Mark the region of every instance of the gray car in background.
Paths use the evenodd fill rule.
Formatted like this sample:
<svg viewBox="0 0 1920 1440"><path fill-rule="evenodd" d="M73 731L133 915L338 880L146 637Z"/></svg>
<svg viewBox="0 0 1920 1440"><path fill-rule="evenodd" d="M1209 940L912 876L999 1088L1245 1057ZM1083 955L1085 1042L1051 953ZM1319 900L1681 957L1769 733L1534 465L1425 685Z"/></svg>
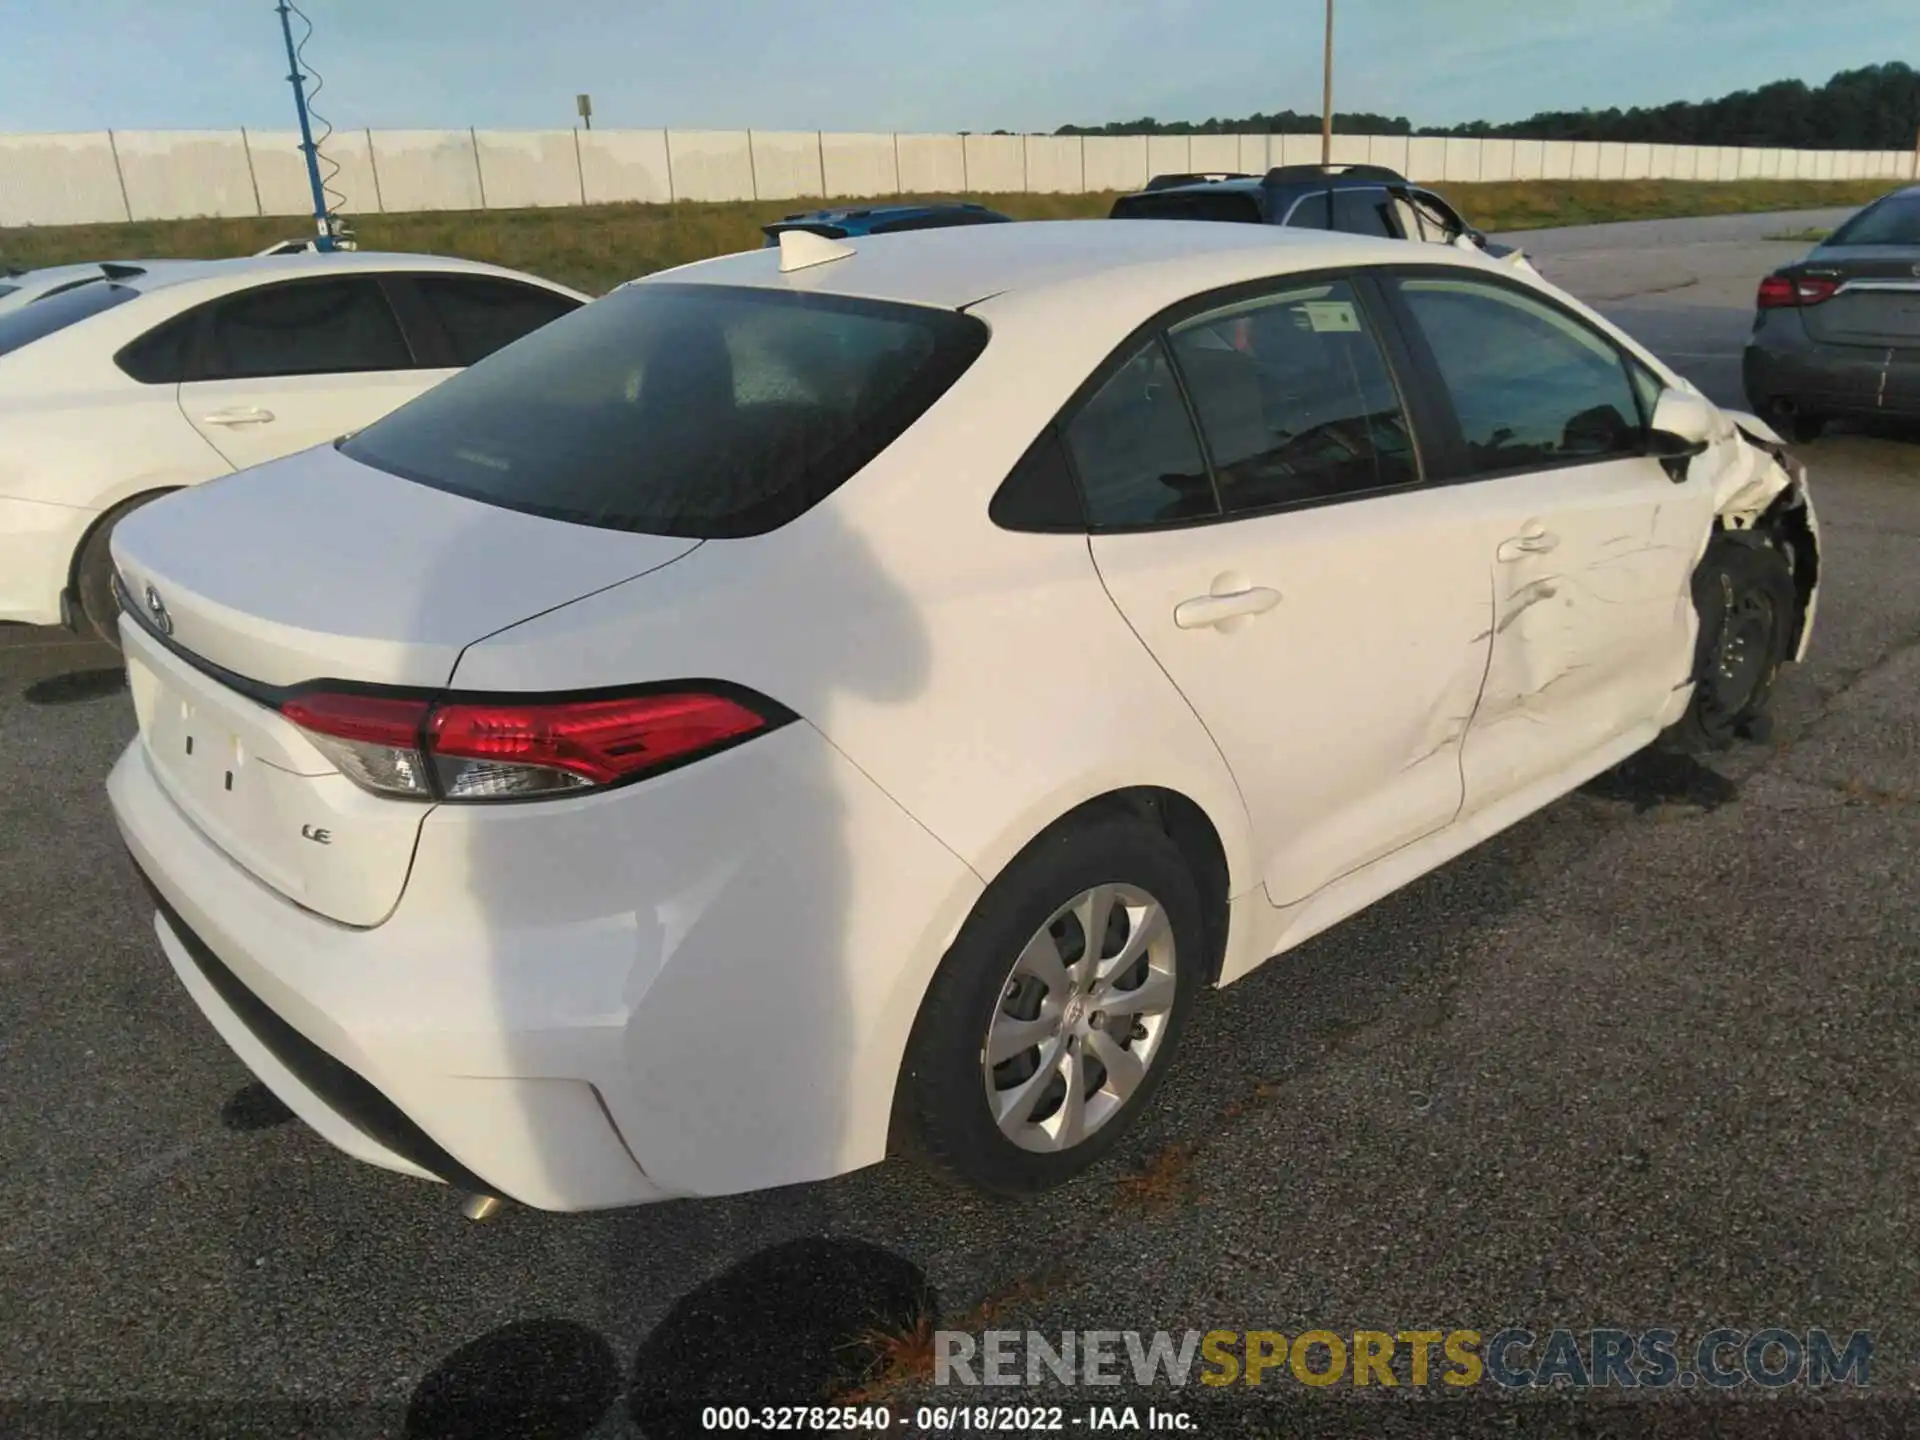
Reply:
<svg viewBox="0 0 1920 1440"><path fill-rule="evenodd" d="M1759 286L1755 324L1743 356L1745 389L1752 408L1799 441L1811 440L1831 418L1887 417L1920 420L1920 184L1886 194L1851 217L1803 259L1766 277Z"/></svg>

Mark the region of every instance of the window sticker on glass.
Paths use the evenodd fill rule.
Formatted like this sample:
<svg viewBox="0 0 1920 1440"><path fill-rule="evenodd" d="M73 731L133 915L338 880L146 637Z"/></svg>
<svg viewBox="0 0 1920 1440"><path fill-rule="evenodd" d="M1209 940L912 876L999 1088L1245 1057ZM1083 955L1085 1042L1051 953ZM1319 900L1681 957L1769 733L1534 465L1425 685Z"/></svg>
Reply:
<svg viewBox="0 0 1920 1440"><path fill-rule="evenodd" d="M1340 332L1359 333L1361 328L1353 303L1348 301L1330 300L1304 302L1302 306L1312 330L1319 333Z"/></svg>

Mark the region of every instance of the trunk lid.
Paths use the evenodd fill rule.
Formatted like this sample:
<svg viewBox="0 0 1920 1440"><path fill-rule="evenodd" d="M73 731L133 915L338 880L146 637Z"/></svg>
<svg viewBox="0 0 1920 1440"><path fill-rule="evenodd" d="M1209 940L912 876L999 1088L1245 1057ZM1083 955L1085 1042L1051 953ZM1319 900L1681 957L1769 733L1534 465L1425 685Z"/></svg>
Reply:
<svg viewBox="0 0 1920 1440"><path fill-rule="evenodd" d="M160 784L189 819L238 866L298 904L345 925L378 925L398 902L428 803L375 795L357 786L275 708L285 689L321 679L434 689L445 685L463 648L488 634L678 559L700 542L570 525L461 498L372 469L324 447L172 496L134 513L115 532L112 549L135 617L122 623L129 680L147 758Z"/></svg>
<svg viewBox="0 0 1920 1440"><path fill-rule="evenodd" d="M1901 348L1920 345L1920 246L1851 246L1840 249L1818 251L1788 271L1804 278L1828 280L1841 286L1835 295L1821 303L1803 307L1802 314L1808 335L1819 343L1880 348Z"/></svg>

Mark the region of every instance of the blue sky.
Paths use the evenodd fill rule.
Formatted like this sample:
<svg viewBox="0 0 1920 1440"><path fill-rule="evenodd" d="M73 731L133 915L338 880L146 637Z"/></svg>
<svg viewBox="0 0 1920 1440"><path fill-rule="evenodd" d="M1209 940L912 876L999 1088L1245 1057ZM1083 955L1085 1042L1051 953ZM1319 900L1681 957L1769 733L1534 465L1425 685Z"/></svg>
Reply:
<svg viewBox="0 0 1920 1440"><path fill-rule="evenodd" d="M881 130L1030 129L1139 117L1190 119L1319 105L1319 0L562 0L302 0L317 29L307 54L327 78L320 108L342 127L567 127L578 90L593 93L596 126ZM1818 83L1835 71L1895 58L1920 61L1920 0L1846 0L1844 24L1823 24L1803 0L1338 0L1336 105L1437 123L1518 118L1542 109L1700 99L1790 75ZM292 110L272 0L0 0L0 131L286 126Z"/></svg>

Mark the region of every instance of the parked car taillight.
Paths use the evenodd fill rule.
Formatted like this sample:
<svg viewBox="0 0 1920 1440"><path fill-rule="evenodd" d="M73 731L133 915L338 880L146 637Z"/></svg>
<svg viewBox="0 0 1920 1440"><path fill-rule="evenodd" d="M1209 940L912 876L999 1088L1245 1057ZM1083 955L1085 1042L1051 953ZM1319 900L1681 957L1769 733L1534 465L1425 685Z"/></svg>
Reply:
<svg viewBox="0 0 1920 1440"><path fill-rule="evenodd" d="M558 701L405 697L324 691L303 692L279 707L351 781L378 794L425 800L517 799L580 792L642 777L730 746L789 718L773 705L692 688Z"/></svg>
<svg viewBox="0 0 1920 1440"><path fill-rule="evenodd" d="M1831 297L1838 290L1838 282L1829 279L1810 277L1797 277L1776 274L1765 277L1760 283L1756 300L1757 307L1761 310L1816 305Z"/></svg>

